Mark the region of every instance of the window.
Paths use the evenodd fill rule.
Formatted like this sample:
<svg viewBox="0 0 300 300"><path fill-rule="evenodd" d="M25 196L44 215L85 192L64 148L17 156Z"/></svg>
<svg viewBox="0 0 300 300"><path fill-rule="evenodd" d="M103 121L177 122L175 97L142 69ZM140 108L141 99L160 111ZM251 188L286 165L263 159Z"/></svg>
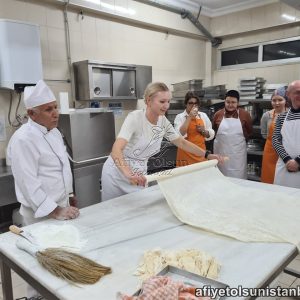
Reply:
<svg viewBox="0 0 300 300"><path fill-rule="evenodd" d="M234 65L241 64L249 63L258 62L258 46L254 47L252 47L234 50L222 51L222 66Z"/></svg>
<svg viewBox="0 0 300 300"><path fill-rule="evenodd" d="M300 57L300 40L288 42L264 45L263 48L263 61L277 60L284 59L288 59L293 58Z"/></svg>
<svg viewBox="0 0 300 300"><path fill-rule="evenodd" d="M218 63L219 69L225 69L260 67L282 64L300 62L300 38L298 37L296 38L292 38L281 40L269 42L259 43L261 44L250 45L247 47L236 47L227 49L223 49L218 51Z"/></svg>

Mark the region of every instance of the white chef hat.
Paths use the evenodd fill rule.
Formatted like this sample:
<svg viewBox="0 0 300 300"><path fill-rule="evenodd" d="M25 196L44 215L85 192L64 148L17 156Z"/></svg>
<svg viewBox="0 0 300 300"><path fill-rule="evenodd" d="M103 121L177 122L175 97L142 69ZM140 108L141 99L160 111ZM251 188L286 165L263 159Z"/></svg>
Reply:
<svg viewBox="0 0 300 300"><path fill-rule="evenodd" d="M29 86L25 87L24 92L24 100L25 108L28 109L32 108L48 103L55 101L56 101L56 99L53 93L43 80L39 80L36 86Z"/></svg>

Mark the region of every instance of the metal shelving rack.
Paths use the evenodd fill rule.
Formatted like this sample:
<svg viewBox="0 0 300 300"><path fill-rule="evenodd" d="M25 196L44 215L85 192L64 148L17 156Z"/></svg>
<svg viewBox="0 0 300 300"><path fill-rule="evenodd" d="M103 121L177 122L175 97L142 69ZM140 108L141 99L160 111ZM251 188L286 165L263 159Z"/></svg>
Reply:
<svg viewBox="0 0 300 300"><path fill-rule="evenodd" d="M263 112L263 109L272 109L271 102L270 100L264 99L242 99L241 98L240 103L241 106L246 105L252 105L253 132L253 134L252 138L258 139L262 141L263 146L265 141L261 135L260 126L260 120L262 116ZM254 162L259 166L260 166L259 174L248 174L247 176L249 180L256 181L260 181L260 175L263 153L263 149L261 150L248 149L247 152L247 159L248 163L250 162Z"/></svg>

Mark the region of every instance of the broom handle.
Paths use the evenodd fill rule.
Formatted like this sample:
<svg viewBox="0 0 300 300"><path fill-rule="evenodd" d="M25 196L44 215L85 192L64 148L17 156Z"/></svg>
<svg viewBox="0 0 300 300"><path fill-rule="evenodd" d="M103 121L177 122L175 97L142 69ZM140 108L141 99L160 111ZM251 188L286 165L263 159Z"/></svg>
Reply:
<svg viewBox="0 0 300 300"><path fill-rule="evenodd" d="M34 257L36 257L36 253L40 250L40 248L33 244L28 241L29 240L23 239L18 239L16 242L16 244L17 248L18 248L25 251Z"/></svg>

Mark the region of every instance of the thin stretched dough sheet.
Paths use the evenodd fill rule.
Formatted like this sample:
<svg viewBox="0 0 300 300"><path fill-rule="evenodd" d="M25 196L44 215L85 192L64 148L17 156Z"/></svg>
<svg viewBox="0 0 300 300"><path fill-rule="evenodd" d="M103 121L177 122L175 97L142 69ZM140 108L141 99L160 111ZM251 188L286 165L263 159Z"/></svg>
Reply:
<svg viewBox="0 0 300 300"><path fill-rule="evenodd" d="M170 176L161 180L158 179L158 183L168 203L175 216L181 221L192 226L247 242L288 242L294 244L300 249L300 237L299 233L300 223L300 199L283 193L265 191L239 185L232 182L222 174L216 166L210 162L202 162L193 167L193 172L188 172L188 168L178 173L174 176Z"/></svg>

